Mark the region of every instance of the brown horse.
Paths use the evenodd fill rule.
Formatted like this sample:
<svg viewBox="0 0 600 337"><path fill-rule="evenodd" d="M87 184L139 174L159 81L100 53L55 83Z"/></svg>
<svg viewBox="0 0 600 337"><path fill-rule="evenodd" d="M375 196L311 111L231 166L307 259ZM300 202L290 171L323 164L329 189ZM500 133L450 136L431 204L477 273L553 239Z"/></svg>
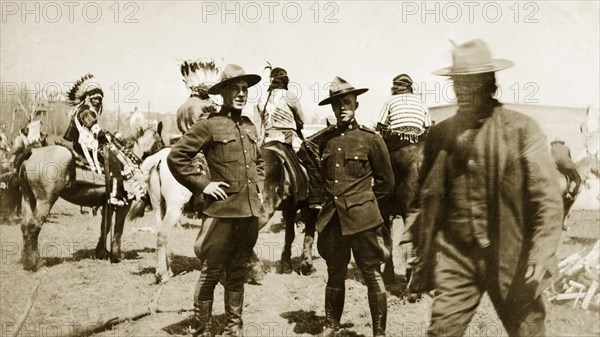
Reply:
<svg viewBox="0 0 600 337"><path fill-rule="evenodd" d="M291 256L293 242L295 238L295 227L298 211L301 210L301 220L305 226L305 235L302 250L300 268L299 272L304 275L311 275L315 270L312 260L312 251L315 235L315 227L318 214L318 209L309 208L307 201L308 193L308 174L303 167L295 167L288 158L292 149L286 150L283 144L275 144L267 143L261 149L265 162L264 210L266 214L266 219L270 219L277 210L281 210L285 229L285 236L279 269L280 273L290 273L292 269ZM318 158L315 154L314 143L322 133L322 131L308 138L301 151L305 151L301 160L308 160L318 164Z"/></svg>
<svg viewBox="0 0 600 337"><path fill-rule="evenodd" d="M55 145L45 147L32 149L31 153L20 166L18 172L22 195L23 222L21 227L23 235L22 266L27 270L35 271L45 264L38 251L38 237L43 225L53 206L59 197L77 205L90 207L97 206L103 206L100 237L95 251L96 257L102 259L109 257L113 263L122 260L121 241L125 217L129 209L129 205L113 207L107 204L107 200L104 178L93 177L90 170L88 174L89 181L76 180L76 171L75 156L67 147ZM149 128L132 138L131 150L137 156L141 158L158 150L163 144L160 134L162 126L159 122L158 130ZM109 252L106 246L106 238L110 229L106 225L115 213L114 231Z"/></svg>

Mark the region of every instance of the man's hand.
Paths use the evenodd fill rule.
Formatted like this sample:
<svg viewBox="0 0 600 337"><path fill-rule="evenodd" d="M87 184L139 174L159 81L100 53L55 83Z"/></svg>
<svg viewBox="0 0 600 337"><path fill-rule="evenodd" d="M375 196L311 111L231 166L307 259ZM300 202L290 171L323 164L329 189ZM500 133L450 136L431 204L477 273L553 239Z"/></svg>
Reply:
<svg viewBox="0 0 600 337"><path fill-rule="evenodd" d="M530 289L534 292L534 298L537 298L542 289L539 289L539 285L544 278L546 273L546 269L542 266L537 264L529 264L526 271L525 276L525 286Z"/></svg>
<svg viewBox="0 0 600 337"><path fill-rule="evenodd" d="M223 186L227 189L230 185L224 182L210 182L203 191L203 193L209 195L218 200L223 200L227 198L226 192L220 187Z"/></svg>

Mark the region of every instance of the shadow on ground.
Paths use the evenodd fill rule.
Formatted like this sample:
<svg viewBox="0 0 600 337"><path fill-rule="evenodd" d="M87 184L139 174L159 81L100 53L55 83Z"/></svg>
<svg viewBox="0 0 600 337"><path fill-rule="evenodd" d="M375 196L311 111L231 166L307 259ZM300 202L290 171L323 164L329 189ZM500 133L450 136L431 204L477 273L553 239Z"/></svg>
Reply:
<svg viewBox="0 0 600 337"><path fill-rule="evenodd" d="M71 257L42 257L45 261L45 266L50 267L64 263L73 262L79 261L87 259L95 259L95 249L80 249L82 250L75 251ZM124 255L124 260L135 260L140 259L139 253L151 253L156 251L152 248L145 248L143 249L128 251L123 251Z"/></svg>
<svg viewBox="0 0 600 337"><path fill-rule="evenodd" d="M162 330L170 335L178 336L187 335L192 335L195 330L196 325L195 320L193 316L189 316L189 317L179 322L170 325L163 328ZM212 328L211 328L213 336L219 336L223 334L225 323L225 314L214 316L212 318Z"/></svg>
<svg viewBox="0 0 600 337"><path fill-rule="evenodd" d="M317 335L321 333L325 324L325 317L316 315L314 311L297 310L299 311L291 311L282 313L280 316L288 320L288 324L294 324L294 333L299 334ZM337 336L360 337L358 336L364 336L354 333L356 332L345 330L354 326L352 323L346 323L341 325L341 331Z"/></svg>

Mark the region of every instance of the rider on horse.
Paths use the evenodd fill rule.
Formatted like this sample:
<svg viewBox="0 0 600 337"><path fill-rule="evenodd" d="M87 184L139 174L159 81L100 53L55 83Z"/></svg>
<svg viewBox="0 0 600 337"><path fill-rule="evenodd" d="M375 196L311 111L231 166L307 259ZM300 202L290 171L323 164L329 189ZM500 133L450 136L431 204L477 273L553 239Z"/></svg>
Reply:
<svg viewBox="0 0 600 337"><path fill-rule="evenodd" d="M302 130L304 123L304 118L299 99L294 93L288 90L289 77L285 69L277 67L271 70L270 79L271 83L268 89L268 94L266 98L260 100L255 107L255 113L260 117L259 132L259 144L266 149L272 150L263 153L267 170L266 175L266 181L270 178L269 169L275 166L276 158L272 156L276 154L283 159L286 166L286 171L289 175L290 194L296 202L306 199L308 194L306 177L302 173L303 169L297 152L303 139ZM267 68L271 68L270 63Z"/></svg>
<svg viewBox="0 0 600 337"><path fill-rule="evenodd" d="M390 132L400 140L411 143L415 143L419 141L419 137L425 134L432 124L427 106L423 103L419 95L413 93L413 82L409 75L405 74L400 74L393 79L393 85L391 89L392 97L387 100L383 107L378 119L377 129L385 135L385 131Z"/></svg>
<svg viewBox="0 0 600 337"><path fill-rule="evenodd" d="M102 174L102 153L98 153L100 144L108 144L112 154L117 160L117 165L109 165L110 173L113 177L112 189L110 193L109 203L116 205L123 205L134 197L138 199L144 197L146 190L145 179L138 166L140 159L135 157L130 151L126 150L121 142L110 134L102 129L98 123L98 119L102 112L103 89L95 80L93 75L87 74L77 81L68 93L68 101L75 106L70 113L70 124L62 138L73 143L73 148L80 156L85 158L89 167L98 174Z"/></svg>

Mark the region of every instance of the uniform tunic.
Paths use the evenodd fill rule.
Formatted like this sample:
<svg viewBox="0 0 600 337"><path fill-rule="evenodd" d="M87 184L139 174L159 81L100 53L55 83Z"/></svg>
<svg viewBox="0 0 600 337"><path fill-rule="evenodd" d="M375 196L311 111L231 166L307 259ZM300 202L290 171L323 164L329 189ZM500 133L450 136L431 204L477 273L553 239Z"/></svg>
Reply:
<svg viewBox="0 0 600 337"><path fill-rule="evenodd" d="M259 217L261 205L259 194L262 189L264 181L263 161L257 143L256 129L250 119L244 116L234 117L228 117L226 113L212 114L208 119L198 121L174 146L167 159L168 166L176 179L193 193L200 193L205 189L209 182L199 169L189 164L201 149L206 156L212 181L221 181L231 185L227 188L223 188L228 196L226 200L216 200L210 196L206 196L203 213L208 217L228 218Z"/></svg>

